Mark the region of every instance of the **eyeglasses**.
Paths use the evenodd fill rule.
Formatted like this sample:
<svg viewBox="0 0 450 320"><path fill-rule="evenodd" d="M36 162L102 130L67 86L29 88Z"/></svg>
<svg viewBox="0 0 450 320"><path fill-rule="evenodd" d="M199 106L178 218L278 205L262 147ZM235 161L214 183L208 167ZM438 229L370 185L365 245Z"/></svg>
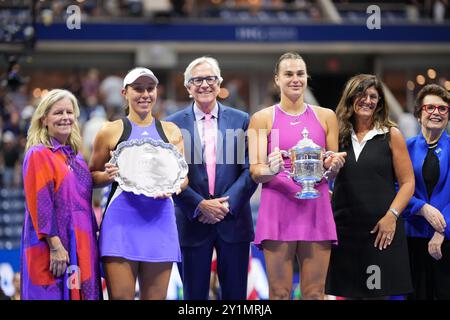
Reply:
<svg viewBox="0 0 450 320"><path fill-rule="evenodd" d="M428 113L428 114L432 114L437 108L438 110L439 114L444 115L448 113L450 108L450 107L445 105L440 105L426 104L422 106L422 109Z"/></svg>
<svg viewBox="0 0 450 320"><path fill-rule="evenodd" d="M195 77L191 78L188 82L193 84L198 87L202 85L204 80L206 80L206 83L211 86L212 85L217 83L218 81L218 77L216 76L209 76L205 77Z"/></svg>
<svg viewBox="0 0 450 320"><path fill-rule="evenodd" d="M361 94L357 96L357 99L360 100L366 100L368 96L370 100L370 101L375 102L376 102L381 98L376 94Z"/></svg>

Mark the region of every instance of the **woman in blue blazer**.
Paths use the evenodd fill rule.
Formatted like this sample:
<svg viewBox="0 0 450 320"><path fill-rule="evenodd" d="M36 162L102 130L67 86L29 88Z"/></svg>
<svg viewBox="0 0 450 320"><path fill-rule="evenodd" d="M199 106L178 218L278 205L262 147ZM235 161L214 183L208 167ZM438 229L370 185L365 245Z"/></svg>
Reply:
<svg viewBox="0 0 450 320"><path fill-rule="evenodd" d="M449 121L450 101L450 94L440 86L432 84L424 87L418 94L414 113L421 125L421 133L407 141L407 145L414 169L416 186L414 195L405 211L406 227L414 292L407 298L412 299L450 299L450 143L450 136L445 132Z"/></svg>

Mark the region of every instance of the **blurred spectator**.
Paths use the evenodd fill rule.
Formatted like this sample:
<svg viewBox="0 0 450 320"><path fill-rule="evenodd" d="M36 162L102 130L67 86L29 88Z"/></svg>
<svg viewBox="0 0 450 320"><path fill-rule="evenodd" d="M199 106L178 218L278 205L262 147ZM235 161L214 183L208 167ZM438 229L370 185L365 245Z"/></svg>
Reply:
<svg viewBox="0 0 450 320"><path fill-rule="evenodd" d="M85 0L83 1L77 1L78 3L82 3L82 12L87 14L90 16L100 16L101 14L102 9L103 5L99 5L97 0Z"/></svg>
<svg viewBox="0 0 450 320"><path fill-rule="evenodd" d="M172 15L176 17L184 17L187 15L186 8L186 1L184 0L171 0L172 10Z"/></svg>
<svg viewBox="0 0 450 320"><path fill-rule="evenodd" d="M448 6L448 0L435 0L433 6L433 21L437 23L443 23L445 18L446 10Z"/></svg>
<svg viewBox="0 0 450 320"><path fill-rule="evenodd" d="M309 14L312 20L316 21L320 21L322 18L321 12L320 11L317 7L313 6L311 6L308 11L309 11Z"/></svg>
<svg viewBox="0 0 450 320"><path fill-rule="evenodd" d="M20 122L20 116L19 112L14 110L4 120L4 124L3 131L11 131L14 135L18 135L21 133Z"/></svg>
<svg viewBox="0 0 450 320"><path fill-rule="evenodd" d="M125 101L121 93L123 80L121 78L115 75L110 75L103 79L99 87L100 101L107 109L112 108L121 109L125 105Z"/></svg>
<svg viewBox="0 0 450 320"><path fill-rule="evenodd" d="M0 285L0 300L10 300L10 299L3 291ZM0 280L1 282L1 278L0 276Z"/></svg>
<svg viewBox="0 0 450 320"><path fill-rule="evenodd" d="M86 76L82 79L81 83L82 89L82 98L83 98L85 102L89 97L93 96L97 96L99 88L100 81L99 80L99 73L97 69L93 68L91 68L88 72Z"/></svg>
<svg viewBox="0 0 450 320"><path fill-rule="evenodd" d="M31 118L35 110L35 109L32 104L28 104L22 111L20 115L21 120L20 121L20 126L21 130L24 134L25 135L28 130L30 123Z"/></svg>
<svg viewBox="0 0 450 320"><path fill-rule="evenodd" d="M18 185L17 171L19 156L20 158L20 151L18 145L17 140L14 134L10 131L3 132L2 141L2 149L1 153L2 157L1 160L2 164L1 168L2 174L2 186L5 188L10 188Z"/></svg>
<svg viewBox="0 0 450 320"><path fill-rule="evenodd" d="M168 16L169 14L172 10L172 5L170 0L144 0L142 1L143 11L144 15L152 17L157 16Z"/></svg>
<svg viewBox="0 0 450 320"><path fill-rule="evenodd" d="M21 300L20 291L20 287L21 279L19 271L18 273L17 271L14 275L13 281L13 285L15 290L14 294L11 296L11 300Z"/></svg>
<svg viewBox="0 0 450 320"><path fill-rule="evenodd" d="M128 8L128 11L129 15L134 16L142 16L143 12L143 6L142 1L145 1L143 0L126 0L124 1ZM158 2L160 1L154 0L151 1L154 2Z"/></svg>
<svg viewBox="0 0 450 320"><path fill-rule="evenodd" d="M15 110L20 112L26 105L28 101L28 96L27 89L26 85L20 85L15 89L17 90L11 90L7 95L8 99L10 99L14 109Z"/></svg>
<svg viewBox="0 0 450 320"><path fill-rule="evenodd" d="M98 17L115 17L119 19L123 17L135 17L150 16L155 18L168 17L182 18L197 17L219 18L226 19L229 15L223 13L233 9L238 9L236 16L264 20L273 18L281 20L305 15L312 20L323 20L323 14L317 6L317 1L305 0L219 0L215 1L209 0L112 0L108 1L84 0L76 3L81 9L83 21ZM394 8L394 11L383 10L382 14L386 14L386 17L401 13L396 17L400 19L405 15L410 22L417 21L420 12L421 16L439 23L448 18L447 11L449 0L390 0L375 2L381 5L387 4ZM67 17L66 8L75 2L68 0L59 0L57 1L36 1L36 13L44 24L48 25ZM9 27L11 15L0 15L0 24L5 25L5 34L2 36L6 39L13 39L17 25L28 23L27 16L15 16L14 27ZM346 6L356 8L354 13L365 15L365 10L361 10L357 7L373 4L371 0L335 0L334 2L338 7Z"/></svg>
<svg viewBox="0 0 450 320"><path fill-rule="evenodd" d="M97 94L92 96L88 97L85 102L84 109L81 113L79 121L83 124L89 119L91 118L91 114L99 107L103 108L104 107L100 104L99 103Z"/></svg>
<svg viewBox="0 0 450 320"><path fill-rule="evenodd" d="M23 82L20 76L20 65L19 65L17 57L13 56L9 57L9 64L7 74L7 84L8 88L12 91L15 91L19 86L23 84Z"/></svg>
<svg viewBox="0 0 450 320"><path fill-rule="evenodd" d="M106 113L103 106L99 105L94 110L91 114L89 120L85 123L84 128L82 132L83 142L83 154L85 159L89 159L91 154L94 141L96 135L107 119L106 117Z"/></svg>
<svg viewBox="0 0 450 320"><path fill-rule="evenodd" d="M407 4L405 9L406 11L406 15L409 21L413 22L417 22L419 20L420 14L420 7L417 2L417 0L409 0Z"/></svg>
<svg viewBox="0 0 450 320"><path fill-rule="evenodd" d="M240 95L240 91L243 85L243 81L239 78L232 78L225 86L225 87L228 91L228 97L224 100L224 104L229 105L231 105L238 108L242 110L245 110L246 105L243 99Z"/></svg>
<svg viewBox="0 0 450 320"><path fill-rule="evenodd" d="M216 0L120 0L105 1L86 0L75 3L81 8L82 18L84 22L92 17L116 17L120 19L122 17L137 17L148 16L156 19L170 17L179 18L202 17L227 19L221 13L230 9L238 9L241 18L250 17L258 19L266 19L272 16L278 16L281 20L289 16L289 11L294 10L300 7L313 7L309 13L313 19L322 18L320 12L314 6L313 1L307 0ZM64 0L48 2L36 1L36 10L37 14L46 25L50 25L56 20L60 20L66 17L66 8L74 1Z"/></svg>
<svg viewBox="0 0 450 320"><path fill-rule="evenodd" d="M418 134L420 130L420 126L417 120L414 116L414 115L408 112L403 112L400 116L398 120L399 129L403 134L405 139L407 139L417 135Z"/></svg>
<svg viewBox="0 0 450 320"><path fill-rule="evenodd" d="M166 88L163 84L159 83L158 86L158 98L154 105L152 109L152 114L155 118L159 119L163 119L168 116L177 111L178 111L178 108L175 102L166 98Z"/></svg>
<svg viewBox="0 0 450 320"><path fill-rule="evenodd" d="M78 71L76 70L72 70L68 72L68 77L67 81L63 87L65 89L73 93L76 97L80 98L82 94L82 88L80 76Z"/></svg>
<svg viewBox="0 0 450 320"><path fill-rule="evenodd" d="M425 19L431 19L434 21L432 22L440 23L444 22L447 6L448 8L448 0L425 0L422 5L419 0L418 2L417 0L417 6L421 7L423 11Z"/></svg>
<svg viewBox="0 0 450 320"><path fill-rule="evenodd" d="M109 16L119 16L120 14L120 7L119 0L107 0L109 1L104 1L104 6L105 14Z"/></svg>

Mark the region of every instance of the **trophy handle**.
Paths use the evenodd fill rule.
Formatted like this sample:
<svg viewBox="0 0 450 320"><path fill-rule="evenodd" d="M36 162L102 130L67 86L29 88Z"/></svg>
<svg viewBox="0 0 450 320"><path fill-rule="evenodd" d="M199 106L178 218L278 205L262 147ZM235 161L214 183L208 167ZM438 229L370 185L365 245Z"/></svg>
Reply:
<svg viewBox="0 0 450 320"><path fill-rule="evenodd" d="M282 171L286 174L287 174L287 178L292 178L293 177L293 173L287 170Z"/></svg>
<svg viewBox="0 0 450 320"><path fill-rule="evenodd" d="M327 151L323 154L322 158L323 156L323 160L324 160L333 155L334 155L335 152L331 151Z"/></svg>
<svg viewBox="0 0 450 320"><path fill-rule="evenodd" d="M290 158L291 154L291 153L290 151L280 150L281 155L286 158Z"/></svg>
<svg viewBox="0 0 450 320"><path fill-rule="evenodd" d="M291 152L290 151L280 150L280 152L282 156L282 157L286 158L290 158L291 154ZM288 178L292 178L293 177L293 173L287 170L284 170L284 173L288 175L287 176Z"/></svg>

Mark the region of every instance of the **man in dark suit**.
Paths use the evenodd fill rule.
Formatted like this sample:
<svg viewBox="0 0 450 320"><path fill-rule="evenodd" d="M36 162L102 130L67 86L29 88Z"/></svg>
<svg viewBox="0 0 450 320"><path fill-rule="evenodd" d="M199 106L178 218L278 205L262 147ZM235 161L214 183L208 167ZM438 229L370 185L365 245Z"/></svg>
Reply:
<svg viewBox="0 0 450 320"><path fill-rule="evenodd" d="M185 72L185 85L193 102L184 109L165 119L178 125L183 133L186 159L189 165L189 184L186 190L174 198L176 206L176 215L182 255L181 274L183 282L184 298L191 300L208 299L212 254L215 247L217 254L217 272L221 289L221 299L246 299L246 294L250 243L254 237L253 226L249 201L257 186L251 178L249 171L246 137L246 132L249 121L249 114L220 104L216 100L222 80L217 60L209 57L201 57L191 62Z"/></svg>

